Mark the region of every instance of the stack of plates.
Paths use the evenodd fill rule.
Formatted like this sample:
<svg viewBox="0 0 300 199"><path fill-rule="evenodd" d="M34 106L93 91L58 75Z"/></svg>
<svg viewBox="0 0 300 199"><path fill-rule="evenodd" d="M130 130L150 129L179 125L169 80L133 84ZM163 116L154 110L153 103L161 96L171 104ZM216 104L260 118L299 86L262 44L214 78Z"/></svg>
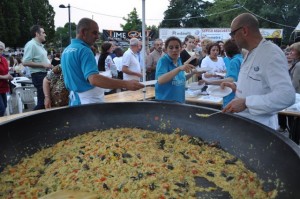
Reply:
<svg viewBox="0 0 300 199"><path fill-rule="evenodd" d="M226 87L223 89L219 86L209 85L206 91L207 91L209 95L216 97L224 97L228 95L232 92L232 89L228 87Z"/></svg>
<svg viewBox="0 0 300 199"><path fill-rule="evenodd" d="M186 86L186 87L191 90L200 90L206 85L204 84L199 85L198 82L193 82L189 84Z"/></svg>

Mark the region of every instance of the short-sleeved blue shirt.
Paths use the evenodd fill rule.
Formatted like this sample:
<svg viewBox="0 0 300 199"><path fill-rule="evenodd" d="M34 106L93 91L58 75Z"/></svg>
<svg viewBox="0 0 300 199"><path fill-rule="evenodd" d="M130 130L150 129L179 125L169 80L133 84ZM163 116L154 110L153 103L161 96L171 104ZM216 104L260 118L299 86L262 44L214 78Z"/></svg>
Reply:
<svg viewBox="0 0 300 199"><path fill-rule="evenodd" d="M172 80L164 84L162 84L156 83L155 88L155 96L157 100L163 100L174 101L182 103L186 102L185 101L185 87L186 79L184 71L180 71ZM157 80L160 76L169 72L176 68L176 67L173 62L169 55L166 54L160 58L157 64L156 68L156 72L155 79ZM177 65L180 66L182 65L181 59L177 59Z"/></svg>
<svg viewBox="0 0 300 199"><path fill-rule="evenodd" d="M227 73L226 74L225 78L231 77L235 82L237 82L240 69L241 63L242 65L243 58L241 54L236 54L230 59L226 66ZM235 95L235 93L233 92L227 96L226 95L223 99L223 107L225 107L230 101L234 99Z"/></svg>
<svg viewBox="0 0 300 199"><path fill-rule="evenodd" d="M78 92L85 92L95 87L88 82L88 77L93 74L99 74L98 67L95 60L93 53L89 45L83 41L79 39L72 39L71 43L63 52L61 60L61 65L63 73L64 81L67 89L71 91Z"/></svg>

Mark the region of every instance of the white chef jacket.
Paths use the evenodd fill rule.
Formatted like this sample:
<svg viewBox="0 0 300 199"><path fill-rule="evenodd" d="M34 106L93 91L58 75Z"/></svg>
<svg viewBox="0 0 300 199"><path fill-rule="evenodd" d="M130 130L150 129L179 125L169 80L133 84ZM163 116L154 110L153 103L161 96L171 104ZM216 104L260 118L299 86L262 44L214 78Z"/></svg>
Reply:
<svg viewBox="0 0 300 199"><path fill-rule="evenodd" d="M247 109L237 114L261 123L274 129L278 128L277 112L295 103L295 91L292 85L288 72L288 65L286 57L280 48L276 45L269 41L262 39L258 46L249 53L242 64L237 83L236 98L245 98Z"/></svg>

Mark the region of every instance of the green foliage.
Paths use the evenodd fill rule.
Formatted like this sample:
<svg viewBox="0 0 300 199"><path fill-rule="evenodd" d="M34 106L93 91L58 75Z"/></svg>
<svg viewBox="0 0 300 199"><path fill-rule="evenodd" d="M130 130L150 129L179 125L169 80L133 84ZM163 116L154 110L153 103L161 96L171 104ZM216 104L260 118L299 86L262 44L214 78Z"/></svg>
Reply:
<svg viewBox="0 0 300 199"><path fill-rule="evenodd" d="M124 24L120 24L124 32L125 31L137 31L142 32L142 21L139 17L137 13L136 8L134 8L133 11L128 14L128 18L122 18L127 22ZM146 30L152 30L150 31L154 32L154 37L150 39L153 39L158 38L158 28L154 25L152 26L146 26Z"/></svg>
<svg viewBox="0 0 300 199"><path fill-rule="evenodd" d="M53 42L51 43L51 47L55 50L53 51L61 51L67 46L70 44L69 33L69 23L67 23L63 26L65 27L58 27L55 32L55 36ZM71 34L72 38L75 38L76 36L76 25L75 23L71 23Z"/></svg>
<svg viewBox="0 0 300 199"><path fill-rule="evenodd" d="M257 0L219 0L215 0L212 7L209 8L206 13L210 22L218 22L218 27L230 27L231 22L233 18L240 14L245 12L249 12L257 16L260 24L261 28L275 28L283 29L283 42L288 44L291 33L299 22L300 18L299 14L300 12L299 0L263 0L265 1Z"/></svg>
<svg viewBox="0 0 300 199"><path fill-rule="evenodd" d="M155 33L154 34L152 38L148 38L151 40L154 40L158 38L159 34L158 33L158 27L154 25L150 26L149 26L145 29L148 30L152 30L150 31Z"/></svg>
<svg viewBox="0 0 300 199"><path fill-rule="evenodd" d="M30 32L30 28L33 24L33 17L30 9L27 9L31 6L30 5L31 2L27 0L23 1L20 1L18 5L19 13L21 17L19 19L19 27L21 27L21 34L18 40L19 42L18 46L21 47L23 47L26 42L31 39Z"/></svg>
<svg viewBox="0 0 300 199"><path fill-rule="evenodd" d="M206 10L206 14L209 21L210 22L215 24L216 26L214 27L223 28L230 28L231 20L243 11L239 8L240 6L237 2L236 0L215 0L214 4L209 8Z"/></svg>
<svg viewBox="0 0 300 199"><path fill-rule="evenodd" d="M260 16L259 19L260 27L267 28L278 28L283 29L284 36L283 40L284 44L289 42L289 38L292 32L299 22L300 18L300 4L299 0L266 0L264 1L255 0L246 2L245 6L244 11L249 11L254 13Z"/></svg>
<svg viewBox="0 0 300 199"><path fill-rule="evenodd" d="M212 6L212 3L208 2L209 1L197 0L170 0L170 4L167 9L164 13L165 16L159 27L168 27L172 28L177 27L189 28L194 27L202 27L200 28L210 27L214 25L214 23L209 21L208 20L205 16L205 10Z"/></svg>
<svg viewBox="0 0 300 199"><path fill-rule="evenodd" d="M124 20L126 21L125 25L121 24L120 25L124 32L125 31L131 31L133 30L138 31L142 31L142 23L141 18L140 20L137 12L135 7L133 10L133 11L128 14L128 18L123 17L123 21Z"/></svg>
<svg viewBox="0 0 300 199"><path fill-rule="evenodd" d="M17 43L17 40L20 35L19 23L20 17L18 11L17 0L4 0L1 4L1 10L3 15L4 21L4 25L3 29L1 26L1 33L5 35L0 35L1 41L3 37L5 40L3 38L3 42L6 43L6 46L10 46L15 47Z"/></svg>
<svg viewBox="0 0 300 199"><path fill-rule="evenodd" d="M38 24L43 26L46 32L48 42L52 40L54 36L55 32L54 25L54 17L55 13L52 6L49 4L48 0L1 0L0 5L0 21L1 25L0 30L0 38L7 46L16 48L17 47L24 47L25 43L30 39L30 27L33 25Z"/></svg>

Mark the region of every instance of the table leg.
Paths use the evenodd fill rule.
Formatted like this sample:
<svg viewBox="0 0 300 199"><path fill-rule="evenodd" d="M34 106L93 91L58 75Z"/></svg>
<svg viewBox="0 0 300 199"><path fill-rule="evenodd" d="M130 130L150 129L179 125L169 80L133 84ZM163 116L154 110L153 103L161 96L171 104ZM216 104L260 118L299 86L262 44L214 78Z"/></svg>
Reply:
<svg viewBox="0 0 300 199"><path fill-rule="evenodd" d="M299 145L300 137L300 118L298 117L289 117L291 118L288 118L292 120L290 124L291 125L290 128L289 136L291 140L292 140Z"/></svg>

